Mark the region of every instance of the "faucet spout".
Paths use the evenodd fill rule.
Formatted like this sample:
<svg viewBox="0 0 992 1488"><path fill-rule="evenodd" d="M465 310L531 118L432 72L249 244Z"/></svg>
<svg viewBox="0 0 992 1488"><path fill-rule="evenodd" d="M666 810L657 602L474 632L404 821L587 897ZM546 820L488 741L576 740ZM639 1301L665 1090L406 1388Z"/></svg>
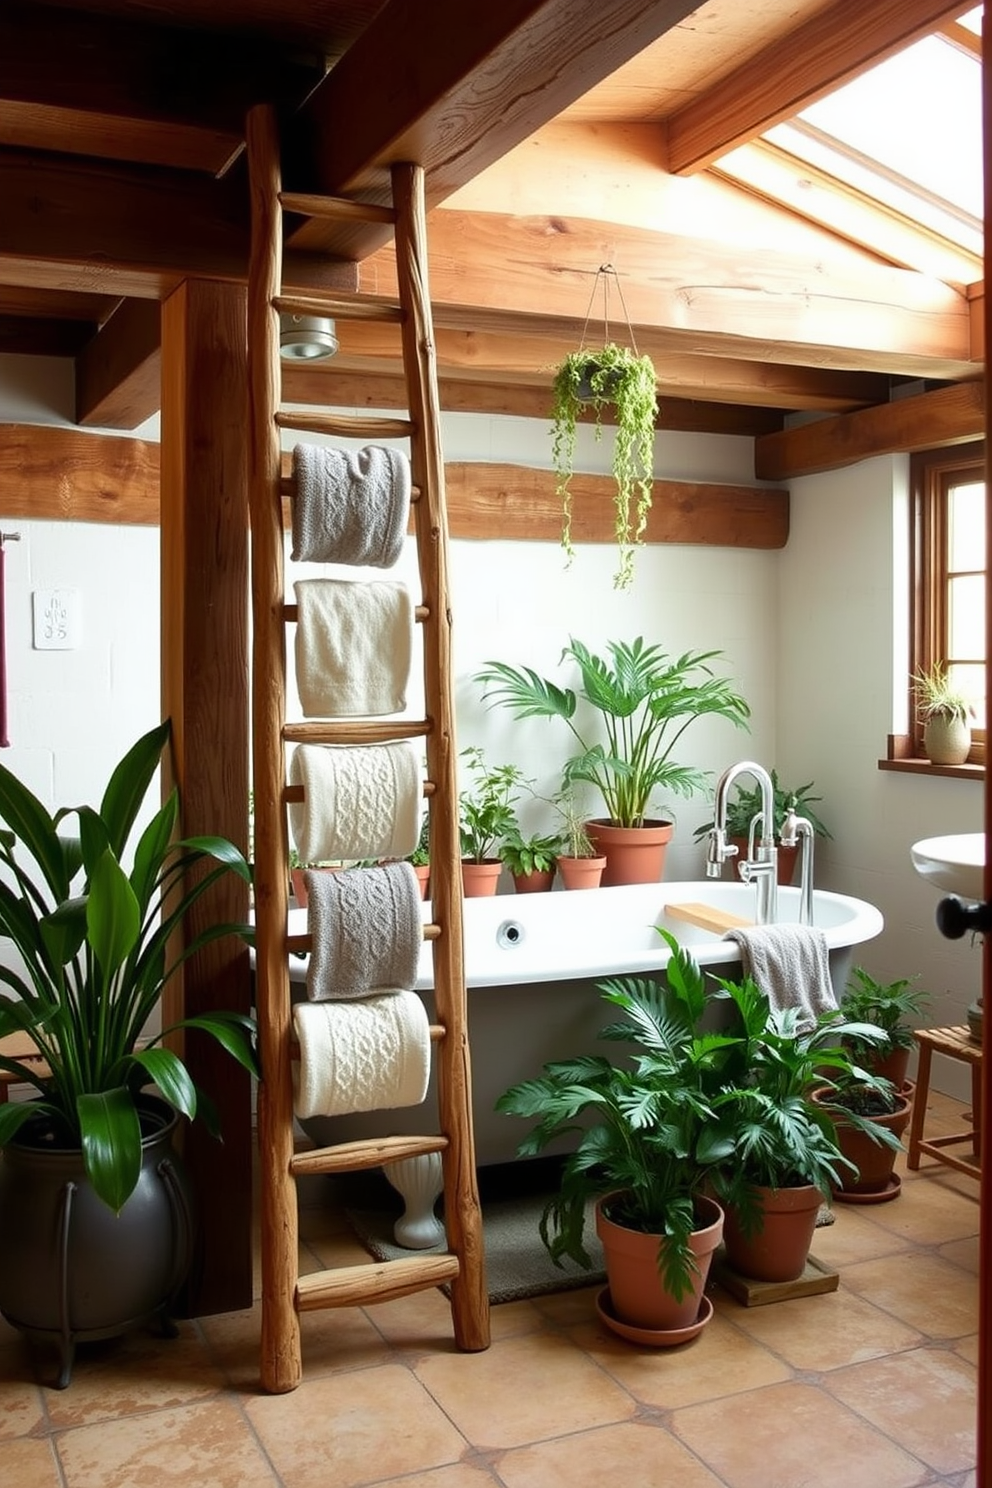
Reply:
<svg viewBox="0 0 992 1488"><path fill-rule="evenodd" d="M742 775L750 775L759 787L762 808L751 822L748 856L739 866L740 877L747 882L755 882L757 899L756 920L757 924L771 924L777 920L777 851L774 840L774 790L769 772L757 762L745 760L733 765L723 772L717 784L715 796L714 824L709 835L706 871L708 877L718 877L723 862L734 855L737 849L727 842L726 829L729 792ZM760 818L760 836L756 833Z"/></svg>

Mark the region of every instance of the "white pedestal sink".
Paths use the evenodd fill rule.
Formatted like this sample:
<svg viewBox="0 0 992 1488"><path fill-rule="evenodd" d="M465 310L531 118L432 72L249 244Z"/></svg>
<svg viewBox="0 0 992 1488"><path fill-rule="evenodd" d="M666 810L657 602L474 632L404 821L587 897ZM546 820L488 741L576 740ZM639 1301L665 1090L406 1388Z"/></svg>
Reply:
<svg viewBox="0 0 992 1488"><path fill-rule="evenodd" d="M939 891L954 894L962 898L979 901L984 897L985 838L983 833L968 833L934 837L921 840L911 846L911 857L916 871Z"/></svg>

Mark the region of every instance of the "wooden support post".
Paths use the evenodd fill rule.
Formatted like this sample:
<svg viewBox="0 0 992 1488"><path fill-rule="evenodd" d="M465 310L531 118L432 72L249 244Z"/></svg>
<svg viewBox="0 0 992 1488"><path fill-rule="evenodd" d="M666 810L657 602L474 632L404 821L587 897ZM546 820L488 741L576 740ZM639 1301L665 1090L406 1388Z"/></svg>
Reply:
<svg viewBox="0 0 992 1488"><path fill-rule="evenodd" d="M248 764L246 410L245 290L236 286L187 280L163 305L161 493L162 565L162 714L173 719L172 765L181 796L183 835L220 834L247 850ZM198 1204L198 1247L181 1310L192 1316L250 1307L252 1296L252 1138L249 1076L212 1041L188 1035L185 1052L195 1083L209 1094L218 1111L224 1142L214 1140L200 1121L186 1130L184 1152ZM168 1021L212 1009L250 1011L251 991L247 948L227 937L193 956L169 987L163 1015ZM248 911L247 887L229 874L197 903L186 927L189 936L218 919L244 922Z"/></svg>

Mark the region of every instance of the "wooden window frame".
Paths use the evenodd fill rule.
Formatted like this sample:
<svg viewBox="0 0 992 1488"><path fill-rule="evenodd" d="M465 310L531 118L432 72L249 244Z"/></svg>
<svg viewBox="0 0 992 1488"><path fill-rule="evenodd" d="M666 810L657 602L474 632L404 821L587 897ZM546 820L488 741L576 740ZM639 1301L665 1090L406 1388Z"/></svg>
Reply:
<svg viewBox="0 0 992 1488"><path fill-rule="evenodd" d="M910 675L947 660L948 618L947 508L949 487L966 479L986 481L984 440L915 453L910 457ZM923 759L922 727L917 718L913 689L907 677L909 735L901 752L904 758ZM984 767L986 751L986 729L976 729L965 770L975 766Z"/></svg>

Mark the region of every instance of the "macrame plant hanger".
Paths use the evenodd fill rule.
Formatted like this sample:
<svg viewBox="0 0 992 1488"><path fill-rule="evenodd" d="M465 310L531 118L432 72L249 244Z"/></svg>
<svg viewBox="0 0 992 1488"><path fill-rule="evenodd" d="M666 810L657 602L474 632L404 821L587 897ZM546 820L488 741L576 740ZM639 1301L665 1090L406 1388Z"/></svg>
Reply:
<svg viewBox="0 0 992 1488"><path fill-rule="evenodd" d="M607 263L599 266L594 279L580 339L580 349L587 350L587 333L594 306L597 290L602 288L603 304L603 346L610 342L610 282L614 282L622 313L631 350L635 356L639 355L635 337L623 293L619 275L613 264Z"/></svg>

